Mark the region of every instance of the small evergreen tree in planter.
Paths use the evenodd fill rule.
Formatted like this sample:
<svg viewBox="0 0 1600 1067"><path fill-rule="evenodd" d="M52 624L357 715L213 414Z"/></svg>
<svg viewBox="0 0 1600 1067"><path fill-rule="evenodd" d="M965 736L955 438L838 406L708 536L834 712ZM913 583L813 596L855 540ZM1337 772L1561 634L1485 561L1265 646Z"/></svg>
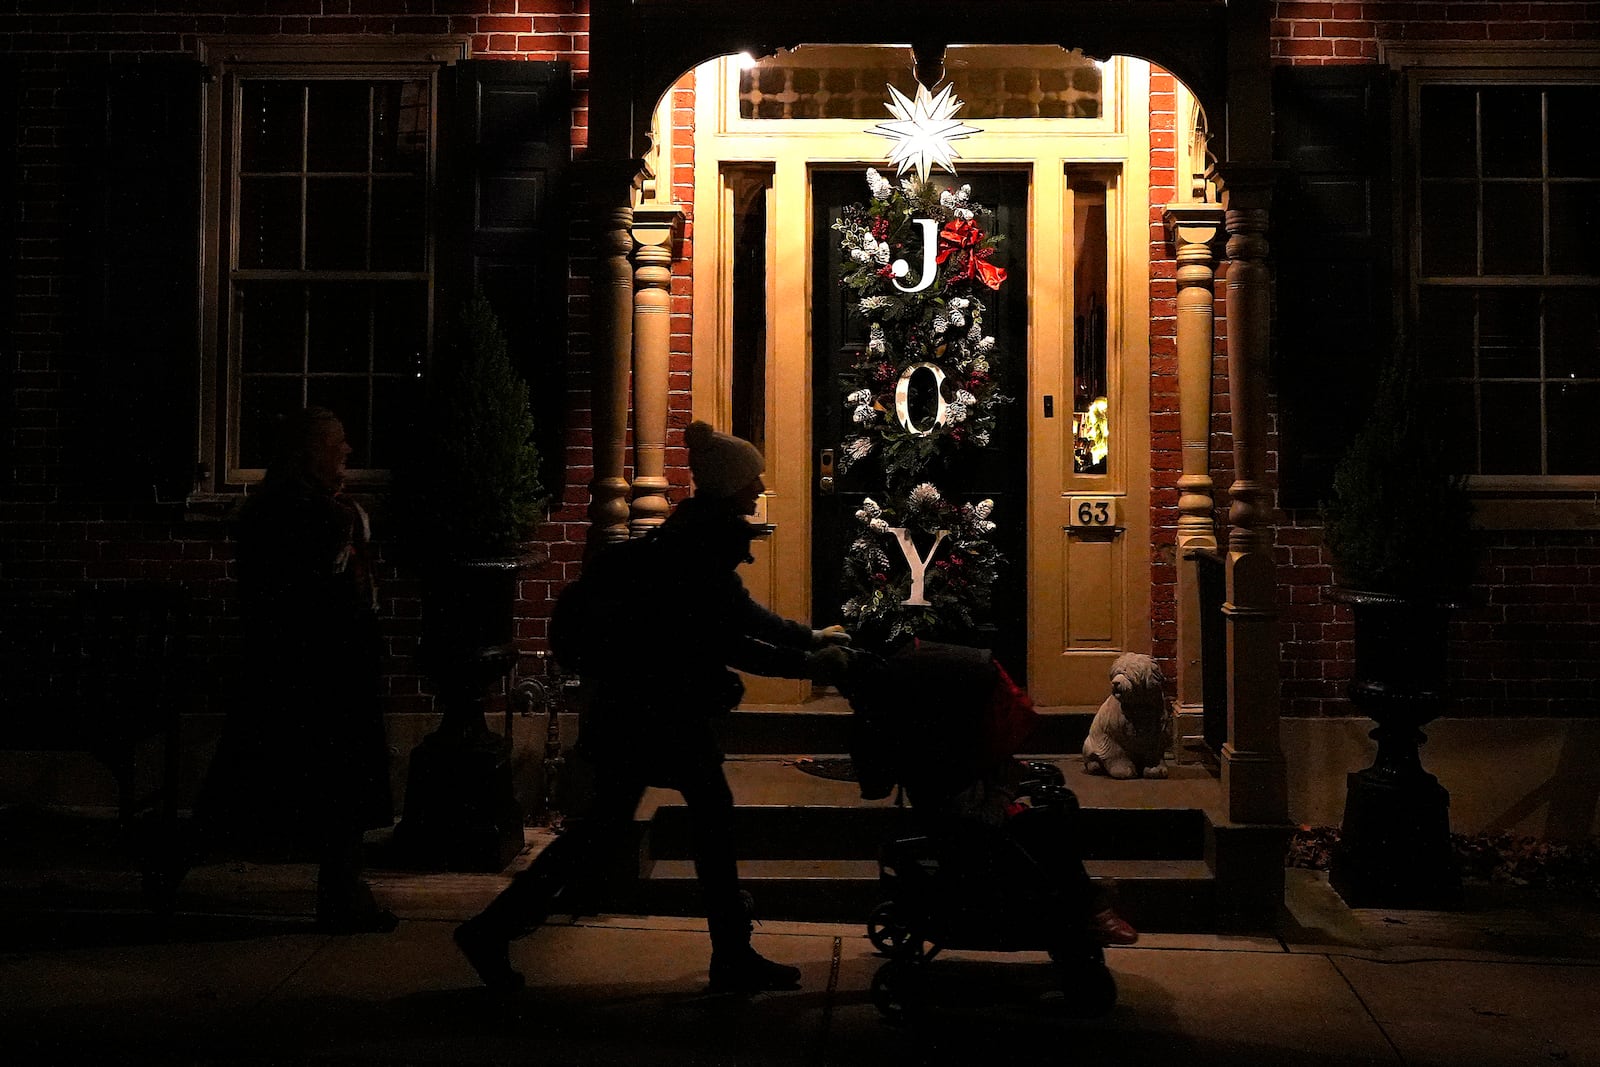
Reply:
<svg viewBox="0 0 1600 1067"><path fill-rule="evenodd" d="M1449 471L1443 452L1435 407L1419 396L1419 373L1415 357L1404 352L1380 374L1373 409L1335 471L1331 497L1322 506L1325 542L1335 561L1336 580L1343 589L1451 604L1459 602L1471 584L1476 552L1471 530L1471 505L1461 477Z"/></svg>
<svg viewBox="0 0 1600 1067"><path fill-rule="evenodd" d="M494 735L485 724L485 690L515 666L515 608L519 571L532 560L525 547L546 498L538 477L539 462L527 387L511 362L497 317L483 292L475 291L450 326L427 384L418 429L397 479L397 508L408 545L423 577L423 631L418 661L430 677L442 714L439 727L412 754L403 819L396 835L415 861L430 866L483 870L500 869L522 845L521 818L510 789L510 738Z"/></svg>
<svg viewBox="0 0 1600 1067"><path fill-rule="evenodd" d="M1419 368L1414 354L1403 348L1380 375L1373 409L1335 471L1331 497L1322 506L1325 542L1333 558L1336 583L1331 598L1351 605L1355 629L1355 662L1350 697L1376 724L1377 753L1373 766L1349 776L1344 824L1330 880L1351 904L1377 906L1448 906L1459 896L1459 880L1450 851L1447 792L1421 766L1417 745L1426 738L1419 729L1443 710L1449 612L1463 604L1471 584L1477 551L1464 479L1448 469L1434 406L1421 396Z"/></svg>

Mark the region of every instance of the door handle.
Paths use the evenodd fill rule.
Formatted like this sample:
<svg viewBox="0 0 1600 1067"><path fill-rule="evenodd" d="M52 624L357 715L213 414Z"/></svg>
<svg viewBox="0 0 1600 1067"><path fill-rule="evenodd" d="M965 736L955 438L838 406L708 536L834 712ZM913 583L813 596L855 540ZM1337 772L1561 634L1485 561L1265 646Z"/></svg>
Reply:
<svg viewBox="0 0 1600 1067"><path fill-rule="evenodd" d="M835 491L834 468L834 450L830 448L823 448L819 454L818 467L819 475L818 490L824 494L831 494Z"/></svg>

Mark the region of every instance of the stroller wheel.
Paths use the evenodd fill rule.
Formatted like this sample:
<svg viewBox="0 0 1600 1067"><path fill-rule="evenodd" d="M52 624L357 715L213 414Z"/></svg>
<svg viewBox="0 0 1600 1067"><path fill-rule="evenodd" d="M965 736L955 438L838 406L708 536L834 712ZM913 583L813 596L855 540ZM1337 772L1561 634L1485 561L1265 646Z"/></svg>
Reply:
<svg viewBox="0 0 1600 1067"><path fill-rule="evenodd" d="M917 1009L922 993L923 976L921 967L913 961L902 959L891 959L880 967L874 974L871 985L871 994L874 1004L886 1019L900 1020Z"/></svg>
<svg viewBox="0 0 1600 1067"><path fill-rule="evenodd" d="M869 918L867 927L868 939L881 954L895 958L914 958L922 954L922 939L915 934L903 915L903 909L892 901L886 901L878 906Z"/></svg>

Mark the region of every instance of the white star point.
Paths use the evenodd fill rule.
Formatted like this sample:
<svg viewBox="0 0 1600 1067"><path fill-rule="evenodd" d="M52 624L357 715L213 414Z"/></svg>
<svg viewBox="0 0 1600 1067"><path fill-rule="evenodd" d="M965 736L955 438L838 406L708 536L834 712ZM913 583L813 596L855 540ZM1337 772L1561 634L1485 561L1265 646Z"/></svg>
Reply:
<svg viewBox="0 0 1600 1067"><path fill-rule="evenodd" d="M964 105L953 93L953 86L949 83L935 95L919 83L914 100L909 98L892 85L888 86L892 99L885 105L895 120L879 124L866 132L895 140L889 161L901 176L914 167L921 182L926 182L932 166L936 164L949 173L955 174L954 159L959 157L951 142L982 132L979 128L966 125L952 116Z"/></svg>

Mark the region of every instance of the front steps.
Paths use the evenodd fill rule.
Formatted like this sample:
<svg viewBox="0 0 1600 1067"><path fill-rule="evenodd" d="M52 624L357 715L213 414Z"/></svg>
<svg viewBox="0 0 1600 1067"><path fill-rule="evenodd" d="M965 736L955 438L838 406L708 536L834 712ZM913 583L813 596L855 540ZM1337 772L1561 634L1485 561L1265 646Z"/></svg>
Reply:
<svg viewBox="0 0 1600 1067"><path fill-rule="evenodd" d="M757 726L793 738L805 735L765 712L748 713L769 721L744 724L743 755L730 756L726 771L735 797L741 878L764 919L863 923L879 901L877 854L882 842L909 832L909 812L889 801L861 801L855 782L829 780L800 771L795 758L761 750L774 746L752 742ZM1083 855L1091 877L1114 882L1115 905L1137 928L1153 931L1210 931L1219 927L1216 881L1210 864L1218 789L1212 774L1198 766L1173 767L1168 781L1119 781L1084 774L1079 757L1052 757L1083 805ZM692 865L689 814L674 790L650 790L639 809L639 878L611 895L604 905L613 910L661 915L700 915L701 908ZM823 719L811 725L829 729L836 725Z"/></svg>

